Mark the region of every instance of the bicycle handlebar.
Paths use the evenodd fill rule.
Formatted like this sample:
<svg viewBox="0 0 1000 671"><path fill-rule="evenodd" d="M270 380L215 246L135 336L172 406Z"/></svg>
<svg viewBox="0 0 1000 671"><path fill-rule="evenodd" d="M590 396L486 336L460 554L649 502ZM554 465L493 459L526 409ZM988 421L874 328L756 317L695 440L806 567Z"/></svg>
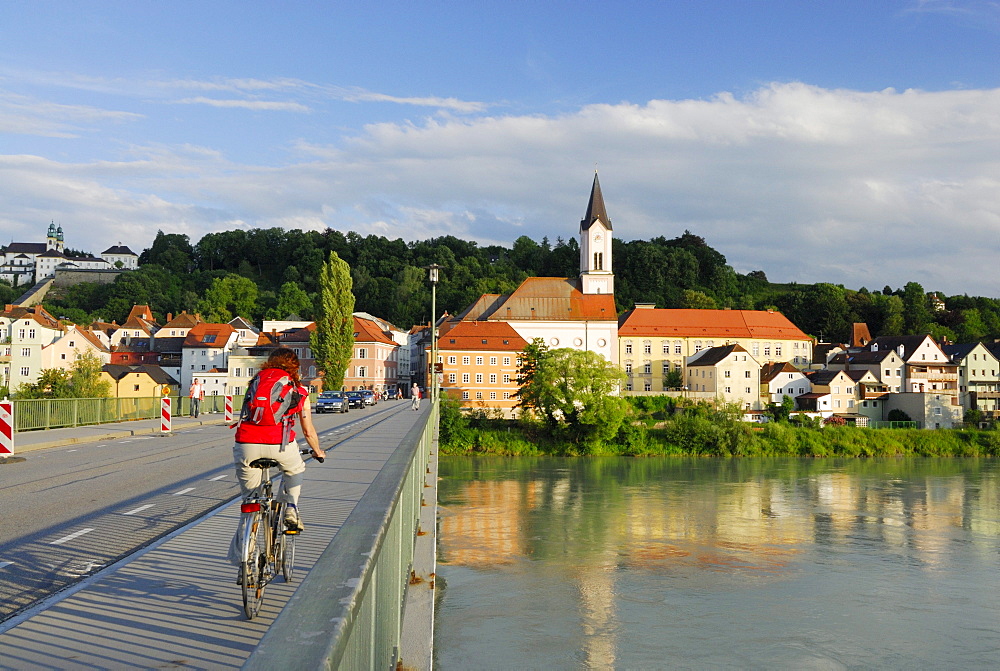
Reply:
<svg viewBox="0 0 1000 671"><path fill-rule="evenodd" d="M305 455L310 454L313 452L309 449L304 450L300 449L300 454ZM315 460L320 463L324 463L325 459L325 458L318 457L314 457Z"/></svg>

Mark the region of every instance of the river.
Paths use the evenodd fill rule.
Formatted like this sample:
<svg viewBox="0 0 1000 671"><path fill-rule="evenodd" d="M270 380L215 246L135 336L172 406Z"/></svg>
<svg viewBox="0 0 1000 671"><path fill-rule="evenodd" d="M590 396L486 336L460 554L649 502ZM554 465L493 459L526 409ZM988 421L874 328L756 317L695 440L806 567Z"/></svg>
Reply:
<svg viewBox="0 0 1000 671"><path fill-rule="evenodd" d="M435 650L437 669L695 669L998 668L1000 654L1000 461L986 459L808 460L793 459L463 458L441 459L438 585Z"/></svg>

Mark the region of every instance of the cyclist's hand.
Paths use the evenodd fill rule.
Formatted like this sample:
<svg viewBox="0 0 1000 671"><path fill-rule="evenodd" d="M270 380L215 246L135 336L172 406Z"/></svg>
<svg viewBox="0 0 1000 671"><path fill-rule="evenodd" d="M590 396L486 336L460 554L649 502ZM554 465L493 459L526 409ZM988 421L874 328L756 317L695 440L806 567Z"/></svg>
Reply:
<svg viewBox="0 0 1000 671"><path fill-rule="evenodd" d="M326 454L324 450L320 449L313 449L311 452L312 457L321 463L325 460Z"/></svg>

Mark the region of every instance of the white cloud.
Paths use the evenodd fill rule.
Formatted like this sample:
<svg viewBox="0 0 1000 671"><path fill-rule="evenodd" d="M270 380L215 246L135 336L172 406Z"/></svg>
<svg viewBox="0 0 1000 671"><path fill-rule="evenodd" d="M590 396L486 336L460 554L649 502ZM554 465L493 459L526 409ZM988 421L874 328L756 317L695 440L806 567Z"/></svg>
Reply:
<svg viewBox="0 0 1000 671"><path fill-rule="evenodd" d="M449 234L482 242L510 244L518 235L575 237L596 161L616 235L624 239L678 236L687 228L704 237L740 271L763 269L773 281L826 281L875 288L917 280L930 290L1000 296L1000 278L991 273L1000 243L1000 90L858 92L789 83L767 85L741 99L725 93L703 100L653 100L643 104L592 105L560 116L484 115L481 108L469 107L465 116L371 124L333 144L314 143L306 126L284 149L289 152L285 165L265 167L271 147L260 147L260 165L237 164L219 147L134 146L129 161L62 162L26 157L0 157L0 199L7 206L0 228L36 226L42 231L50 219L62 221L70 246L87 246L71 238L85 230L97 247L122 241L141 250L159 229L188 233L193 239L240 221L244 226L331 227L411 240ZM268 89L247 79L243 91ZM314 110L311 123L322 122L324 113Z"/></svg>
<svg viewBox="0 0 1000 671"><path fill-rule="evenodd" d="M274 101L227 99L218 99L202 97L196 97L176 100L176 104L204 105L222 108L237 108L254 110L275 111L310 112L309 107L299 103Z"/></svg>

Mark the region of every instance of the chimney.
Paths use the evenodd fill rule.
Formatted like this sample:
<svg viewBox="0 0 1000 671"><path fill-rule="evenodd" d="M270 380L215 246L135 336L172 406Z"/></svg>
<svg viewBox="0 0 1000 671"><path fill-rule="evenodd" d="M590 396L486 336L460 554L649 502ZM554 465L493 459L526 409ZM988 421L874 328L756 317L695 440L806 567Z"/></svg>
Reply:
<svg viewBox="0 0 1000 671"><path fill-rule="evenodd" d="M173 317L172 313L168 312L166 316L166 321L168 322L172 321Z"/></svg>
<svg viewBox="0 0 1000 671"><path fill-rule="evenodd" d="M14 306L11 304L5 304L5 312L10 312L12 311Z"/></svg>

